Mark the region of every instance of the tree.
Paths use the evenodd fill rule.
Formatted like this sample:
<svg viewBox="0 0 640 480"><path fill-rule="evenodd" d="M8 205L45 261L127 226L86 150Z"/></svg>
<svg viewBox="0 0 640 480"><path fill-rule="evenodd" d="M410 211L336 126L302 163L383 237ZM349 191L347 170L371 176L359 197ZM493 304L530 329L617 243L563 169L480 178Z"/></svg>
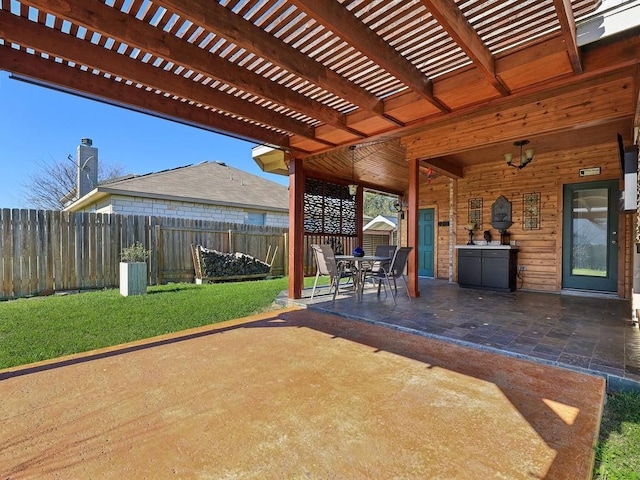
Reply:
<svg viewBox="0 0 640 480"><path fill-rule="evenodd" d="M398 198L394 196L389 196L373 192L365 191L364 194L363 204L364 216L376 217L378 215L394 216L398 213L392 210L391 211L391 206Z"/></svg>
<svg viewBox="0 0 640 480"><path fill-rule="evenodd" d="M31 208L61 210L66 205L65 197L74 197L76 186L76 166L74 161L68 158L63 161L37 161L37 170L29 175L28 179L22 184L25 194L25 201ZM100 183L124 176L124 169L121 165L101 162L98 167L98 182Z"/></svg>

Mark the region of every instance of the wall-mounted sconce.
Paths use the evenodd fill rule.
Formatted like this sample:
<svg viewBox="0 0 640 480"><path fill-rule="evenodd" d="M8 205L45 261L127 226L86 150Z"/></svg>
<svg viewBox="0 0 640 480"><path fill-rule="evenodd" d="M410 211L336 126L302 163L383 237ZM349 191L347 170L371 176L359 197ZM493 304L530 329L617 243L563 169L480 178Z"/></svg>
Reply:
<svg viewBox="0 0 640 480"><path fill-rule="evenodd" d="M530 143L528 140L521 140L514 142L513 146L520 147L520 154L518 164L513 163L513 153L505 153L504 156L507 165L516 168L521 169L528 165L533 159L534 155L534 150L531 148L523 150L524 146Z"/></svg>
<svg viewBox="0 0 640 480"><path fill-rule="evenodd" d="M404 220L404 213L405 207L402 196L395 200L396 201L392 200L389 207L391 211L400 214L400 218Z"/></svg>
<svg viewBox="0 0 640 480"><path fill-rule="evenodd" d="M354 176L355 164L355 150L356 146L354 145L349 147L349 148L351 152L351 182L348 186L350 196L354 196L357 194L358 186L355 182Z"/></svg>

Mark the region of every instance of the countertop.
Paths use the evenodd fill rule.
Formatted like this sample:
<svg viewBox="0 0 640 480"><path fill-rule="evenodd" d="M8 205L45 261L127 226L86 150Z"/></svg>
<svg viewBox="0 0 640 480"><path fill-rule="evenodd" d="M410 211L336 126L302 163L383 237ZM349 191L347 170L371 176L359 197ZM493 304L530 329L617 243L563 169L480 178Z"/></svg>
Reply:
<svg viewBox="0 0 640 480"><path fill-rule="evenodd" d="M456 245L455 248L458 249L498 249L517 250L518 248L517 246L507 245Z"/></svg>

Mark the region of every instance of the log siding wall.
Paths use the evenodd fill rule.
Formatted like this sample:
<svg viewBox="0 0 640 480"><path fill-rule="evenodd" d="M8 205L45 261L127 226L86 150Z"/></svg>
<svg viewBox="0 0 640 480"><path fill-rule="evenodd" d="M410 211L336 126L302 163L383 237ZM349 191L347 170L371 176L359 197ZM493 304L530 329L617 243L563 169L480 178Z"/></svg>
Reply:
<svg viewBox="0 0 640 480"><path fill-rule="evenodd" d="M562 289L562 191L564 184L615 179L622 179L616 143L608 143L603 145L546 153L537 151L533 163L521 170L507 167L499 157L493 162L465 168L463 179L455 180L440 176L428 183L423 176L420 181L420 208L436 207L437 218L435 228L437 241L436 278L447 279L451 272L453 280L457 282L457 254L450 255L451 232L449 227L439 227L437 223L449 221L450 210L450 191L454 192L455 200L453 210L455 239L452 244L466 244L468 236L465 226L468 222L468 199L473 198L483 198L482 229L476 232L475 239L482 240L483 230L491 230L492 239L497 240L500 233L490 225L491 206L500 195L504 195L512 204L512 219L515 224L508 230L519 248L517 264L527 266L522 279L518 279L518 288L540 291L556 292ZM618 293L621 298L630 298L632 281L633 213L620 213L619 218L619 250ZM523 230L523 193L540 192L540 230ZM579 177L579 169L589 167L601 167L601 174L596 176ZM455 183L454 189L450 190L450 181Z"/></svg>

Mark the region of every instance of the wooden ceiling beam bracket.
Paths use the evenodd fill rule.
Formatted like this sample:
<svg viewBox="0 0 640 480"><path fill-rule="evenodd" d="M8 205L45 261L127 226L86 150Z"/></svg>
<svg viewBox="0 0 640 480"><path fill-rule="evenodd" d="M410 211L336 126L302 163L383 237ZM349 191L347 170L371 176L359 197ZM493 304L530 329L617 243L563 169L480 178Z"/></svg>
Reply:
<svg viewBox="0 0 640 480"><path fill-rule="evenodd" d="M442 158L432 158L430 159L421 159L419 163L422 166L429 168L429 167L433 168L436 172L453 179L459 179L463 178L463 168L459 166L446 161Z"/></svg>

